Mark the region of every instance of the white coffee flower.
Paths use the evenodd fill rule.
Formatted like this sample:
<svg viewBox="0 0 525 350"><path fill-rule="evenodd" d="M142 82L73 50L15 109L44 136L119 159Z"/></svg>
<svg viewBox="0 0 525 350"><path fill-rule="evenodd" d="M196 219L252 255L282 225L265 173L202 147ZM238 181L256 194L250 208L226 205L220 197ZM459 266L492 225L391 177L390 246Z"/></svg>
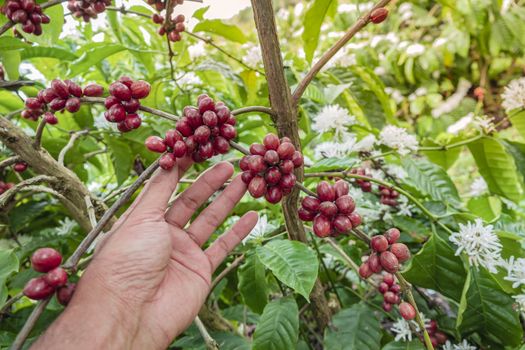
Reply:
<svg viewBox="0 0 525 350"><path fill-rule="evenodd" d="M320 133L328 132L333 130L335 133L335 135L341 139L347 132L347 128L355 124L356 124L356 118L350 115L347 109L342 108L337 105L329 105L324 107L318 114L313 117L314 122L311 128Z"/></svg>
<svg viewBox="0 0 525 350"><path fill-rule="evenodd" d="M433 47L439 47L447 43L448 41L448 39L446 38L439 38L435 40L433 44Z"/></svg>
<svg viewBox="0 0 525 350"><path fill-rule="evenodd" d="M177 79L178 83L184 86L188 85L192 86L199 85L203 84L203 83L199 76L192 72L188 72L181 77Z"/></svg>
<svg viewBox="0 0 525 350"><path fill-rule="evenodd" d="M470 195L474 197L479 196L480 196L486 193L488 189L488 185L482 177L479 177L475 179L471 185L470 190Z"/></svg>
<svg viewBox="0 0 525 350"><path fill-rule="evenodd" d="M418 142L415 136L411 135L403 128L397 127L392 125L388 125L383 128L380 134L379 143L394 149L401 155L407 155L412 151L416 151L418 147Z"/></svg>
<svg viewBox="0 0 525 350"><path fill-rule="evenodd" d="M467 255L470 263L476 267L482 266L493 273L497 273L497 266L502 265L501 251L502 247L498 237L493 231L493 225L484 226L482 220L478 218L474 222L470 222L465 225L459 223L460 231L452 234L448 239L458 247L454 255L459 255L463 252Z"/></svg>
<svg viewBox="0 0 525 350"><path fill-rule="evenodd" d="M517 294L519 295L512 296L516 301L521 312L525 312L525 294Z"/></svg>
<svg viewBox="0 0 525 350"><path fill-rule="evenodd" d="M259 66L262 62L262 54L261 50L259 46L249 43L242 46L246 51L246 52L243 58L243 62L249 66L254 67Z"/></svg>
<svg viewBox="0 0 525 350"><path fill-rule="evenodd" d="M373 148L377 140L376 139L374 135L370 134L365 137L359 141L355 143L352 150L356 152L370 152Z"/></svg>
<svg viewBox="0 0 525 350"><path fill-rule="evenodd" d="M59 226L56 229L56 234L62 236L71 234L71 231L77 227L77 222L67 217L65 218L59 222Z"/></svg>
<svg viewBox="0 0 525 350"><path fill-rule="evenodd" d="M425 51L425 46L421 44L417 43L412 43L406 47L406 53L408 57L416 57L422 55Z"/></svg>
<svg viewBox="0 0 525 350"><path fill-rule="evenodd" d="M444 114L450 113L458 107L467 94L469 89L472 85L468 80L461 78L458 84L456 91L447 99L431 111L432 117L436 118Z"/></svg>
<svg viewBox="0 0 525 350"><path fill-rule="evenodd" d="M443 346L443 350L477 350L477 348L476 347L471 345L465 340L464 340L460 343L456 344L452 344L451 342L447 340L445 344Z"/></svg>
<svg viewBox="0 0 525 350"><path fill-rule="evenodd" d="M461 118L456 122L455 123L448 126L447 131L449 133L455 135L459 134L459 132L463 130L468 127L468 126L474 119L474 115L471 111L471 113L469 113L465 116Z"/></svg>
<svg viewBox="0 0 525 350"><path fill-rule="evenodd" d="M504 89L504 91L501 95L502 100L502 107L508 112L512 110L525 107L525 78L520 78L511 81Z"/></svg>
<svg viewBox="0 0 525 350"><path fill-rule="evenodd" d="M268 219L266 215L260 215L257 223L248 236L246 236L242 241L245 245L248 241L256 239L261 239L266 234L276 229L276 226L267 221L269 220Z"/></svg>
<svg viewBox="0 0 525 350"><path fill-rule="evenodd" d="M508 262L505 262L505 266L507 269L507 276L503 279L513 282L512 288L517 288L521 285L525 285L525 258L517 258L517 259L513 256L511 256Z"/></svg>
<svg viewBox="0 0 525 350"><path fill-rule="evenodd" d="M206 53L204 42L200 41L195 44L188 47L188 53L190 57L191 61L201 57L205 55Z"/></svg>
<svg viewBox="0 0 525 350"><path fill-rule="evenodd" d="M489 133L493 132L497 129L496 128L492 121L489 117L485 116L481 117L476 117L474 120L474 125L479 129L485 133Z"/></svg>
<svg viewBox="0 0 525 350"><path fill-rule="evenodd" d="M315 158L319 159L322 158L345 158L349 153L354 152L369 151L373 145L375 141L375 137L372 135L367 136L358 142L354 134L345 133L342 137L343 140L340 142L334 142L332 141L324 142L316 146L314 150Z"/></svg>

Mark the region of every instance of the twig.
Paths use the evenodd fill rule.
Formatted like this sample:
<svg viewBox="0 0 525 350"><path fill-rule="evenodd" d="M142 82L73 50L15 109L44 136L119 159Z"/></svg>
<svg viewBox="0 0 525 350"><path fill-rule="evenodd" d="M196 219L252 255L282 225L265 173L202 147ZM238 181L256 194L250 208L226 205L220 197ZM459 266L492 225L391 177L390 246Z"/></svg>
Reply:
<svg viewBox="0 0 525 350"><path fill-rule="evenodd" d="M67 152L73 147L76 140L80 137L90 132L88 131L90 130L80 130L82 131L73 132L68 142L64 148L60 151L58 158L58 163L63 166L64 164L64 158Z"/></svg>
<svg viewBox="0 0 525 350"><path fill-rule="evenodd" d="M271 108L262 106L248 106L250 107L245 107L241 108L231 111L232 115L237 115L254 112L259 112L267 114L271 116L275 116L275 114Z"/></svg>
<svg viewBox="0 0 525 350"><path fill-rule="evenodd" d="M98 150L86 153L84 156L85 161L86 160L91 158L97 155L102 154L107 152L108 150L107 148L103 148L103 149Z"/></svg>
<svg viewBox="0 0 525 350"><path fill-rule="evenodd" d="M26 322L18 334L13 343L9 349L12 350L20 350L25 342L31 331L48 304L52 298L48 298L48 299L38 302L36 306L33 310Z"/></svg>
<svg viewBox="0 0 525 350"><path fill-rule="evenodd" d="M172 114L156 109L149 107L140 105L139 110L146 112L159 116L172 121L176 121L180 119L180 118ZM82 99L81 97L81 102L96 104L104 104L105 100L105 98L97 97L83 97Z"/></svg>
<svg viewBox="0 0 525 350"><path fill-rule="evenodd" d="M0 317L3 313L4 315L7 311L12 305L23 297L23 293L21 292L17 294L16 294L5 303L0 310Z"/></svg>
<svg viewBox="0 0 525 350"><path fill-rule="evenodd" d="M91 224L93 228L95 228L97 224L97 221L94 207L92 202L90 196L85 196L85 201L89 219Z"/></svg>
<svg viewBox="0 0 525 350"><path fill-rule="evenodd" d="M26 86L31 86L35 84L35 83L36 82L32 81L14 80L12 81L0 81L0 89L9 89L11 90L20 88Z"/></svg>
<svg viewBox="0 0 525 350"><path fill-rule="evenodd" d="M221 272L216 278L212 281L210 290L212 291L223 278L233 270L238 267L243 260L244 260L245 256L243 253L242 255L238 256L232 263L223 270Z"/></svg>
<svg viewBox="0 0 525 350"><path fill-rule="evenodd" d="M35 149L36 149L40 148L41 142L41 140L46 123L46 121L43 117L37 128L33 145Z"/></svg>
<svg viewBox="0 0 525 350"><path fill-rule="evenodd" d="M4 168L14 164L21 160L22 159L18 156L14 156L10 157L5 159L6 160L0 161L0 170Z"/></svg>
<svg viewBox="0 0 525 350"><path fill-rule="evenodd" d="M159 165L157 160L146 169L138 178L106 212L91 231L90 231L64 265L64 268L75 270L81 257L101 232L106 225L121 207L126 204L135 192L153 173L157 169Z"/></svg>
<svg viewBox="0 0 525 350"><path fill-rule="evenodd" d="M245 63L240 59L234 56L215 43L211 38L205 38L197 34L188 31L184 32L188 35L193 37L215 48L226 56L242 65L246 68L250 70L254 71L262 75L262 76L266 76L264 72L256 68L250 66Z"/></svg>
<svg viewBox="0 0 525 350"><path fill-rule="evenodd" d="M296 106L307 87L314 78L338 51L355 36L355 34L368 24L371 13L376 9L386 6L391 0L381 0L369 11L358 19L354 25L345 33L343 37L334 44L314 65L299 84L293 94L293 104Z"/></svg>
<svg viewBox="0 0 525 350"><path fill-rule="evenodd" d="M56 178L50 176L44 175L39 175L20 182L16 184L11 188L3 193L0 197L0 209L3 209L8 202L23 188L28 186L35 185L40 183L45 182L51 183L56 182Z"/></svg>
<svg viewBox="0 0 525 350"><path fill-rule="evenodd" d="M9 120L13 118L15 116L21 114L22 111L24 111L24 109L19 109L14 111L13 111L5 115L4 114L4 118L8 119Z"/></svg>
<svg viewBox="0 0 525 350"><path fill-rule="evenodd" d="M211 336L208 332L205 326L198 316L193 320L196 325L199 331L205 342L206 346L207 349L212 350L219 350L219 346L218 344Z"/></svg>

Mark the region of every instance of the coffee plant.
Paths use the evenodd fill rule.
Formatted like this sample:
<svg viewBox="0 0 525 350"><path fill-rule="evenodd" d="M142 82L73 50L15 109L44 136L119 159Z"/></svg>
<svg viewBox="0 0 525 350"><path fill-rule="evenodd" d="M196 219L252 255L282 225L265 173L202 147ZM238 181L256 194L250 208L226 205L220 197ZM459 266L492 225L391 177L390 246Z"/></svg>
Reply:
<svg viewBox="0 0 525 350"><path fill-rule="evenodd" d="M143 3L105 0L0 0L0 349L27 349L66 307L103 236L130 205L154 171L171 171L180 161L193 164L180 180L178 194L193 183L202 172L222 160L233 163L248 192L213 237L217 238L249 210L260 213L256 228L216 271L209 296L194 323L172 342L170 349L377 349L516 350L524 348L525 284L525 60L525 9L523 1L446 1L256 0L240 12L228 1L209 2L209 7L195 0L149 0ZM217 19L221 5L231 11L229 20Z"/></svg>

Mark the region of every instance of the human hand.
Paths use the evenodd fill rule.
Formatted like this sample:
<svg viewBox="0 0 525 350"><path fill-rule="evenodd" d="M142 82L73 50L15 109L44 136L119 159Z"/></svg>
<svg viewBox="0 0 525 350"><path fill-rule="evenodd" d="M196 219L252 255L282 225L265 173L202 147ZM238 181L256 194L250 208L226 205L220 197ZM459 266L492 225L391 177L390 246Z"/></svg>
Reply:
<svg viewBox="0 0 525 350"><path fill-rule="evenodd" d="M109 236L95 254L94 259L81 278L73 298L63 313L35 345L35 349L61 348L90 349L165 349L175 337L189 326L198 313L210 290L212 273L226 257L254 227L257 221L257 213L248 212L227 232L222 235L204 251L201 247L223 221L245 193L246 187L238 175L226 188L191 224L187 225L195 211L233 175L233 166L226 162L219 163L201 175L195 183L179 195L167 211L168 201L185 171L191 164L189 160L184 159L171 171L160 170L153 176L138 198L114 226Z"/></svg>

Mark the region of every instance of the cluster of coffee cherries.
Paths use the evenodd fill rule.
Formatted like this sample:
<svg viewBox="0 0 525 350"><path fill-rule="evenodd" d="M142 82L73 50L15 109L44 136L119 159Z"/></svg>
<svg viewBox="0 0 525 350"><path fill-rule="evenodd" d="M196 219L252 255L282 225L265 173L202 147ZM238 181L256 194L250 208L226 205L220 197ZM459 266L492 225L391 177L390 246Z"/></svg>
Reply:
<svg viewBox="0 0 525 350"><path fill-rule="evenodd" d="M46 299L56 292L57 300L63 305L67 305L71 298L75 288L75 284L69 283L67 273L60 265L62 261L62 257L59 252L52 248L40 248L34 252L30 259L32 268L36 271L45 274L32 279L27 282L23 290L23 294L29 298L35 300L41 300Z"/></svg>
<svg viewBox="0 0 525 350"><path fill-rule="evenodd" d="M27 170L28 166L28 164L27 163L23 161L18 161L20 162L16 162L13 166L13 170L16 172L21 173Z"/></svg>
<svg viewBox="0 0 525 350"><path fill-rule="evenodd" d="M141 106L139 100L148 96L151 88L150 84L145 81L134 81L130 78L125 76L120 78L117 82L112 83L109 87L110 96L105 99L105 106L107 110L104 114L106 120L113 123L117 123L118 130L124 133L139 128L142 122L140 116L136 113Z"/></svg>
<svg viewBox="0 0 525 350"><path fill-rule="evenodd" d="M254 143L249 147L250 154L243 157L240 162L239 166L243 172L241 176L243 182L247 184L249 193L255 198L265 197L267 201L273 204L278 203L282 198L290 193L296 182L296 177L293 172L295 168L302 166L304 160L301 152L297 151L289 138L285 137L280 139L274 134L267 134L263 140L263 144Z"/></svg>
<svg viewBox="0 0 525 350"><path fill-rule="evenodd" d="M23 32L30 34L38 35L42 35L42 24L46 24L50 22L50 18L42 12L42 9L40 5L36 4L34 0L8 0L1 9L1 12L5 14L10 21L21 24Z"/></svg>
<svg viewBox="0 0 525 350"><path fill-rule="evenodd" d="M382 185L379 186L380 196L380 203L386 205L393 206L391 207L396 207L398 204L397 198L399 197L399 193L395 190Z"/></svg>
<svg viewBox="0 0 525 350"><path fill-rule="evenodd" d="M180 14L174 17L173 16L171 21L165 26L165 19L162 15L158 14L154 14L152 17L152 21L157 24L162 24L157 33L162 36L167 34L169 40L173 42L177 42L181 40L181 33L185 31L185 25L184 23L185 19L184 15Z"/></svg>
<svg viewBox="0 0 525 350"><path fill-rule="evenodd" d="M89 84L84 90L77 84L70 80L66 80L62 81L58 79L54 79L51 83L50 87L39 91L36 97L27 98L25 102L26 109L21 113L22 117L36 121L42 115L44 115L44 120L48 123L53 125L58 123L58 120L54 113L66 110L71 113L77 112L81 106L81 102L80 98L83 96L101 96L103 92L103 88L96 84Z"/></svg>
<svg viewBox="0 0 525 350"><path fill-rule="evenodd" d="M429 335L433 347L437 348L438 346L443 345L447 342L448 338L446 334L438 329L438 325L436 321L435 320L431 320L427 326L425 327ZM420 339L423 343L424 342L424 338L420 335Z"/></svg>
<svg viewBox="0 0 525 350"><path fill-rule="evenodd" d="M72 13L72 15L78 18L82 18L86 23L93 19L97 18L97 15L105 11L107 6L111 5L111 0L69 0L67 6L68 10Z"/></svg>
<svg viewBox="0 0 525 350"><path fill-rule="evenodd" d="M382 22L387 18L388 14L389 13L387 9L383 7L381 7L372 11L371 15L370 16L370 21L375 24L378 24Z"/></svg>
<svg viewBox="0 0 525 350"><path fill-rule="evenodd" d="M317 197L309 196L303 198L301 207L298 212L299 218L304 221L313 221L313 231L319 237L337 236L341 234L347 233L353 228L361 225L361 216L355 210L356 205L352 197L348 194L349 190L349 186L347 182L343 180L337 180L333 186L325 181L321 181L317 186Z"/></svg>
<svg viewBox="0 0 525 350"><path fill-rule="evenodd" d="M358 186L360 187L363 192L371 192L372 190L372 183L369 181L361 179L356 179L355 181ZM361 168L353 168L349 173L362 176L366 176L366 174L365 169Z"/></svg>
<svg viewBox="0 0 525 350"><path fill-rule="evenodd" d="M7 183L3 181L0 180L0 195L14 186L14 183Z"/></svg>
<svg viewBox="0 0 525 350"><path fill-rule="evenodd" d="M401 291L400 285L395 282L395 278L393 274L389 273L385 273L381 276L383 278L378 287L378 291L383 295L383 305L382 303L383 309L387 312L391 312L393 305L397 305L401 303L400 293Z"/></svg>
<svg viewBox="0 0 525 350"><path fill-rule="evenodd" d="M400 263L407 261L410 257L410 252L408 248L404 243L396 243L400 236L400 231L396 228L391 228L386 231L384 235L377 235L371 238L370 245L372 252L366 261L360 266L359 271L361 277L366 279L375 273L380 273L383 269L390 273L396 273L399 269Z"/></svg>
<svg viewBox="0 0 525 350"><path fill-rule="evenodd" d="M197 107L190 106L186 106L183 111L183 116L176 124L176 129L167 131L164 139L157 136L151 136L146 139L145 145L150 151L161 153L169 151L160 158L160 166L164 169L169 170L174 166L177 158L181 158L190 155L195 162L202 162L218 154L224 154L228 152L230 147L229 141L235 138L237 134L235 127L236 119L231 113L228 107L222 102L215 102L207 95L203 94L198 97Z"/></svg>

